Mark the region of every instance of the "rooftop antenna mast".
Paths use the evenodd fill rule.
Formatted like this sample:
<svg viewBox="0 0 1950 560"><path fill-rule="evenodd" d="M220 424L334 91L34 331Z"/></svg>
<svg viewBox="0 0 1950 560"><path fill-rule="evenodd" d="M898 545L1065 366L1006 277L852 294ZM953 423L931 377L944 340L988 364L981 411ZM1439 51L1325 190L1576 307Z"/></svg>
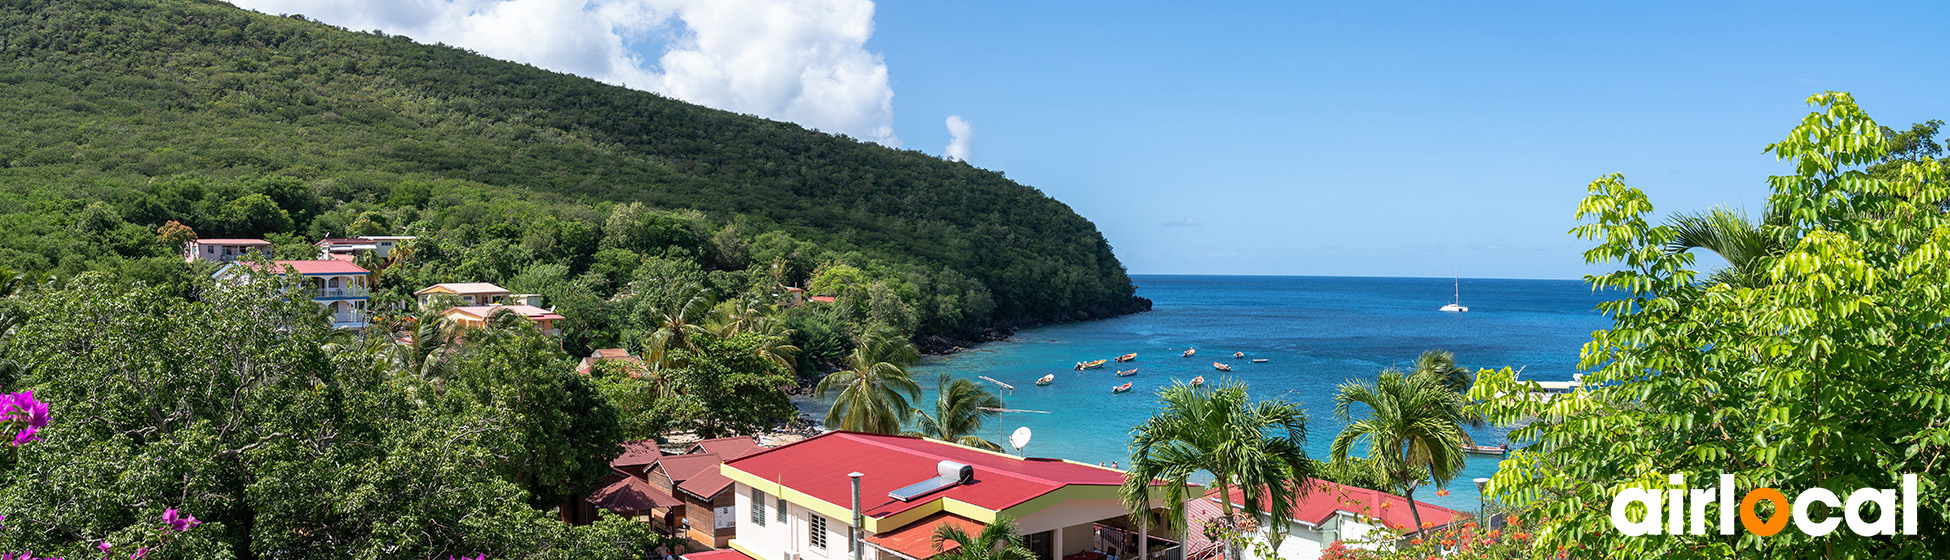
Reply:
<svg viewBox="0 0 1950 560"><path fill-rule="evenodd" d="M1001 413L1033 413L1050 414L1046 411L984 407L977 407L978 410L997 412L998 433L999 437L997 442L999 446L1004 442L1010 441L1005 432L1005 424L1002 420ZM1022 455L1022 446L1017 446L1018 453Z"/></svg>

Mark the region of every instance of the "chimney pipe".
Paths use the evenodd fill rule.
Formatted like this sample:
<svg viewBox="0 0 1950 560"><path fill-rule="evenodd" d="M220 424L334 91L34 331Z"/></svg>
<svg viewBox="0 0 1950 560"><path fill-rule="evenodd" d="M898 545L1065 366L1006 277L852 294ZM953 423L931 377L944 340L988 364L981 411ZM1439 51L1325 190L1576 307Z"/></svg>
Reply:
<svg viewBox="0 0 1950 560"><path fill-rule="evenodd" d="M852 560L862 560L863 554L863 544L861 540L863 533L863 518L860 507L861 479L863 473L853 472L848 475L851 481L852 499L852 525L849 536L852 555Z"/></svg>

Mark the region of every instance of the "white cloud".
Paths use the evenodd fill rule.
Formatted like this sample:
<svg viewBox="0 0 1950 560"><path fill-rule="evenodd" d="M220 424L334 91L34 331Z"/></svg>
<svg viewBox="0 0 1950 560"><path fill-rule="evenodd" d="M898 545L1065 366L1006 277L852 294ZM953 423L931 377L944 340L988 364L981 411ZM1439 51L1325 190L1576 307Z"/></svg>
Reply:
<svg viewBox="0 0 1950 560"><path fill-rule="evenodd" d="M952 115L946 118L946 126L951 137L950 141L945 150L945 154L948 159L955 161L967 161L971 153L974 134L970 123L958 115Z"/></svg>
<svg viewBox="0 0 1950 560"><path fill-rule="evenodd" d="M506 59L645 90L712 107L777 119L898 147L892 124L892 92L884 59L864 48L874 29L872 0L229 0L239 6L271 14L295 14L355 30L377 29L429 43L439 42ZM639 41L663 45L653 60L629 48Z"/></svg>

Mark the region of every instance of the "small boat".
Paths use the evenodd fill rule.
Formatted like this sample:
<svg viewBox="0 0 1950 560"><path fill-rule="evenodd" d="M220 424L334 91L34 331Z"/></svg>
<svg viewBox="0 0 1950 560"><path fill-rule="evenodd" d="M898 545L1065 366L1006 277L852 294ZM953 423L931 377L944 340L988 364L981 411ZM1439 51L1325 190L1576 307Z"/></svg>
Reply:
<svg viewBox="0 0 1950 560"><path fill-rule="evenodd" d="M1255 363L1267 363L1269 359L1260 358L1258 359L1253 359L1252 362Z"/></svg>
<svg viewBox="0 0 1950 560"><path fill-rule="evenodd" d="M1051 384L1055 378L1054 374L1050 374L1042 377L1038 379L1035 383L1035 385L1040 386L1046 386Z"/></svg>
<svg viewBox="0 0 1950 560"><path fill-rule="evenodd" d="M1136 353L1129 353L1115 358L1115 361L1122 363L1123 362L1129 362L1135 360L1138 354Z"/></svg>
<svg viewBox="0 0 1950 560"><path fill-rule="evenodd" d="M1454 278L1455 286L1455 293L1452 302L1441 307L1438 311L1459 313L1469 311L1468 307L1460 305L1459 290L1459 274Z"/></svg>
<svg viewBox="0 0 1950 560"><path fill-rule="evenodd" d="M1205 377L1201 375L1201 376L1196 377L1190 381L1189 386L1195 387L1202 386L1205 382Z"/></svg>
<svg viewBox="0 0 1950 560"><path fill-rule="evenodd" d="M1501 456L1508 454L1508 449L1504 445L1489 446L1467 445L1462 445L1461 450L1466 453L1472 454L1491 455Z"/></svg>
<svg viewBox="0 0 1950 560"><path fill-rule="evenodd" d="M1242 358L1244 355L1242 351L1241 352L1237 352L1232 356L1235 358Z"/></svg>
<svg viewBox="0 0 1950 560"><path fill-rule="evenodd" d="M1112 388L1112 393L1114 394L1127 392L1132 388L1132 383L1127 382L1127 383Z"/></svg>
<svg viewBox="0 0 1950 560"><path fill-rule="evenodd" d="M1114 376L1121 377L1134 376L1138 371L1137 367L1127 371L1117 371Z"/></svg>
<svg viewBox="0 0 1950 560"><path fill-rule="evenodd" d="M1189 357L1193 356L1196 352L1195 348L1189 348L1181 355L1184 357Z"/></svg>
<svg viewBox="0 0 1950 560"><path fill-rule="evenodd" d="M1093 361L1076 363L1075 370L1084 370L1100 368L1106 364L1108 360L1101 359Z"/></svg>
<svg viewBox="0 0 1950 560"><path fill-rule="evenodd" d="M1226 364L1218 362L1213 362L1213 366L1216 370L1229 372L1233 369L1230 366Z"/></svg>

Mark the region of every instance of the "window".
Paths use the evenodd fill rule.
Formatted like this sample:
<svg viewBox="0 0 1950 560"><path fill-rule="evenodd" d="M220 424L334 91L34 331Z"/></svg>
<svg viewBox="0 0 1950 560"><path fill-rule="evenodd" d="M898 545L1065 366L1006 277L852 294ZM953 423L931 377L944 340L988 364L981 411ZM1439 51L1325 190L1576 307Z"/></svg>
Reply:
<svg viewBox="0 0 1950 560"><path fill-rule="evenodd" d="M826 522L824 517L816 513L809 513L808 534L809 543L814 549L825 550L827 542L826 527Z"/></svg>
<svg viewBox="0 0 1950 560"><path fill-rule="evenodd" d="M777 514L777 521L781 523L787 523L789 515L787 505L782 496L776 498Z"/></svg>
<svg viewBox="0 0 1950 560"><path fill-rule="evenodd" d="M766 515L766 496L756 488L753 488L751 498L751 519L754 524L761 527L765 525Z"/></svg>

